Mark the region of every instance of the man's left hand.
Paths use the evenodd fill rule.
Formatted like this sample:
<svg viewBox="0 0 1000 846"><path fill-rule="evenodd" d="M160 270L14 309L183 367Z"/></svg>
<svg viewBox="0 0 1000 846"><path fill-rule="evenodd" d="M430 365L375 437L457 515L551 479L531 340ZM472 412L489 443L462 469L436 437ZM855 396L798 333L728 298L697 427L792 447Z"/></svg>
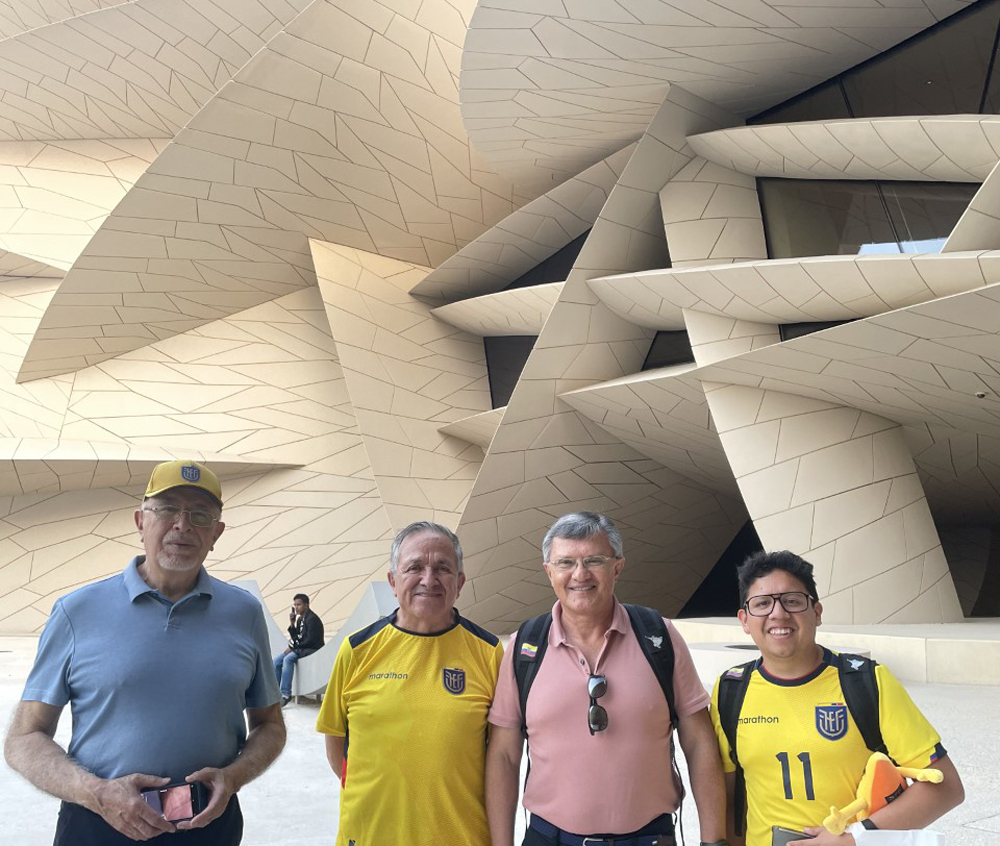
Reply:
<svg viewBox="0 0 1000 846"><path fill-rule="evenodd" d="M808 842L812 846L857 846L853 836L847 833L839 835L834 835L827 831L825 827L820 826L818 827L806 827L803 832L814 839L802 842L804 843Z"/></svg>
<svg viewBox="0 0 1000 846"><path fill-rule="evenodd" d="M186 776L186 782L202 782L209 790L209 803L203 811L190 820L177 823L176 828L182 830L201 828L206 826L220 816L225 811L231 798L236 791L229 781L223 769L208 767Z"/></svg>

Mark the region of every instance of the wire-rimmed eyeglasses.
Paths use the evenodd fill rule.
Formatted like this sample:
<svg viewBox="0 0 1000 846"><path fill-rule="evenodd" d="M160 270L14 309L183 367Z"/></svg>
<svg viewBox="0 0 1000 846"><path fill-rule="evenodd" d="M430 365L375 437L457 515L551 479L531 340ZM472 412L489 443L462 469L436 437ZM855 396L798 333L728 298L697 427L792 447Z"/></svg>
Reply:
<svg viewBox="0 0 1000 846"><path fill-rule="evenodd" d="M610 562L617 560L616 556L593 555L580 559L568 558L564 558L548 562L552 566L560 571L567 572L575 570L578 565L582 565L585 570L596 570L605 566Z"/></svg>
<svg viewBox="0 0 1000 846"><path fill-rule="evenodd" d="M205 528L209 527L221 519L210 512L199 509L185 509L175 505L162 504L141 509L144 511L152 513L157 520L176 523L180 518L182 514L188 514L190 522L194 527Z"/></svg>
<svg viewBox="0 0 1000 846"><path fill-rule="evenodd" d="M764 594L751 597L744 603L744 607L751 616L760 617L769 616L777 600L787 613L802 613L808 608L813 600L808 594L796 591L775 594Z"/></svg>
<svg viewBox="0 0 1000 846"><path fill-rule="evenodd" d="M590 704L588 710L588 725L591 736L608 728L608 715L606 709L595 701L607 694L607 676L591 674L588 680L588 694L590 698Z"/></svg>

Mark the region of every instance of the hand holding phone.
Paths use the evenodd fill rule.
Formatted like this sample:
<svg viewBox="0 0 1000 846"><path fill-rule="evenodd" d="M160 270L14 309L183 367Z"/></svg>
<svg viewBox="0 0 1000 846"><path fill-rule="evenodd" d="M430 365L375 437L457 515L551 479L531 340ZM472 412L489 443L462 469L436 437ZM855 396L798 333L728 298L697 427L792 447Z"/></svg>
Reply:
<svg viewBox="0 0 1000 846"><path fill-rule="evenodd" d="M141 790L142 799L157 813L171 823L189 820L196 816L208 805L208 789L200 782L183 782L169 784L162 787Z"/></svg>
<svg viewBox="0 0 1000 846"><path fill-rule="evenodd" d="M772 826L772 835L771 846L785 846L790 843L799 841L812 839L812 837L803 832L778 826Z"/></svg>

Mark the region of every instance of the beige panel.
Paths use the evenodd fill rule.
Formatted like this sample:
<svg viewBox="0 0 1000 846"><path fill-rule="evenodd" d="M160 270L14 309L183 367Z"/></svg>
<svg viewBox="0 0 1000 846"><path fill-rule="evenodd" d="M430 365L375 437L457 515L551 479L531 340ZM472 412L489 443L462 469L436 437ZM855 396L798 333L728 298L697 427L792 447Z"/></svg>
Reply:
<svg viewBox="0 0 1000 846"><path fill-rule="evenodd" d="M708 364L780 342L780 333L777 325L739 320L698 311L684 310L683 314L685 323L695 360L699 366Z"/></svg>
<svg viewBox="0 0 1000 846"><path fill-rule="evenodd" d="M83 141L60 141L56 143L0 141L0 251L0 271L7 265L6 275L42 275L60 277L70 268L108 215L123 198L169 140L104 139ZM24 272L30 261L42 265L33 273ZM78 305L96 305L96 299L79 298Z"/></svg>
<svg viewBox="0 0 1000 846"><path fill-rule="evenodd" d="M460 301L436 308L432 313L445 322L479 336L539 335L563 286L562 281L553 283L513 289Z"/></svg>
<svg viewBox="0 0 1000 846"><path fill-rule="evenodd" d="M428 266L439 264L527 199L516 195L511 185L483 168L471 149L460 116L455 85L462 32L454 15L421 14L419 3L405 9L365 0L363 15L348 0L316 0L275 34L185 126L90 241L53 300L21 368L21 380L71 371L315 284L308 242L309 237ZM74 316L70 295L131 293L132 309Z"/></svg>
<svg viewBox="0 0 1000 846"><path fill-rule="evenodd" d="M238 8L225 0L177 0L168 4L152 0L117 3L104 0L21 2L7 0L12 20L3 20L0 31L7 29L7 39L0 44L5 73L0 84L0 139L33 140L172 137L270 38L308 5L309 0L248 0Z"/></svg>
<svg viewBox="0 0 1000 846"><path fill-rule="evenodd" d="M996 132L1000 121L992 115L943 115L930 117L890 117L822 120L791 124L761 124L723 129L691 137L691 144L698 154L713 162L747 175L789 178L911 180L982 182L1000 158Z"/></svg>
<svg viewBox="0 0 1000 846"><path fill-rule="evenodd" d="M413 294L452 300L500 291L584 233L592 226L635 149L633 143L560 184L537 199L521 207L448 258L414 288Z"/></svg>
<svg viewBox="0 0 1000 846"><path fill-rule="evenodd" d="M944 254L901 254L810 257L716 265L708 267L666 268L640 273L589 279L589 285L606 305L621 316L640 325L658 329L681 329L684 325L682 314L684 308L756 323L782 323L850 320L879 314L1000 282L1000 253L993 251Z"/></svg>
<svg viewBox="0 0 1000 846"><path fill-rule="evenodd" d="M365 442L386 511L396 531L416 520L429 519L455 527L482 462L482 448L441 431L442 425L491 409L483 341L440 320L431 308L408 293L427 272L425 268L336 245L312 242L317 275L362 437Z"/></svg>
<svg viewBox="0 0 1000 846"><path fill-rule="evenodd" d="M961 619L962 612L948 566L901 427L861 411L768 390L706 383L706 395L742 494L765 549L789 548L815 565L817 585L828 621L861 624L881 622L945 622Z"/></svg>
<svg viewBox="0 0 1000 846"><path fill-rule="evenodd" d="M660 190L660 201L672 268L720 264L768 258L756 185L753 178L698 157L690 162Z"/></svg>
<svg viewBox="0 0 1000 846"><path fill-rule="evenodd" d="M131 487L147 473L151 462L180 455L204 457L230 477L225 479L227 531L210 559L210 569L221 577L257 579L271 610L283 612L293 592L305 590L327 625L335 626L350 614L353 588L384 575L392 529L376 485L318 290L314 287L76 373L71 379L63 423L50 443L20 441L12 470L35 469L38 494L0 499L10 511L0 518L0 535L17 555L10 562L45 559L43 582L34 563L17 579L27 601L11 611L9 631L37 630L57 594L122 568L130 554L141 550L131 524L131 511L142 487ZM114 546L95 546L86 556L77 549L105 536L100 525L115 525ZM97 461L84 461L79 448L87 440ZM38 390L67 376L19 387ZM103 504L110 496L123 504L112 509ZM57 483L86 489L60 492Z"/></svg>
<svg viewBox="0 0 1000 846"><path fill-rule="evenodd" d="M781 3L775 1L726 3L671 0L643 3L615 0L576 3L479 0L466 40L461 78L462 112L474 143L497 169L523 185L544 185L559 181L640 136L650 121L671 84L680 84L697 96L741 115L750 115L801 92L881 52L968 4L962 1L942 4L929 0L894 4L821 2Z"/></svg>

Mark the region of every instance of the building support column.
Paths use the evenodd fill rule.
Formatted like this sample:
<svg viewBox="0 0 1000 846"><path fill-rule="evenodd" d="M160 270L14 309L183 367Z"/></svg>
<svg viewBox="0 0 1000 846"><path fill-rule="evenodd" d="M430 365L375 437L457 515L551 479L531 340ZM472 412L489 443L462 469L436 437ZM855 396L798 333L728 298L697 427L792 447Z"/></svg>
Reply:
<svg viewBox="0 0 1000 846"><path fill-rule="evenodd" d="M862 624L879 623L948 622L962 619L962 612L944 553L909 449L899 424L860 410L777 391L737 385L704 383L710 409L743 497L765 550L789 549L813 563L826 622Z"/></svg>

